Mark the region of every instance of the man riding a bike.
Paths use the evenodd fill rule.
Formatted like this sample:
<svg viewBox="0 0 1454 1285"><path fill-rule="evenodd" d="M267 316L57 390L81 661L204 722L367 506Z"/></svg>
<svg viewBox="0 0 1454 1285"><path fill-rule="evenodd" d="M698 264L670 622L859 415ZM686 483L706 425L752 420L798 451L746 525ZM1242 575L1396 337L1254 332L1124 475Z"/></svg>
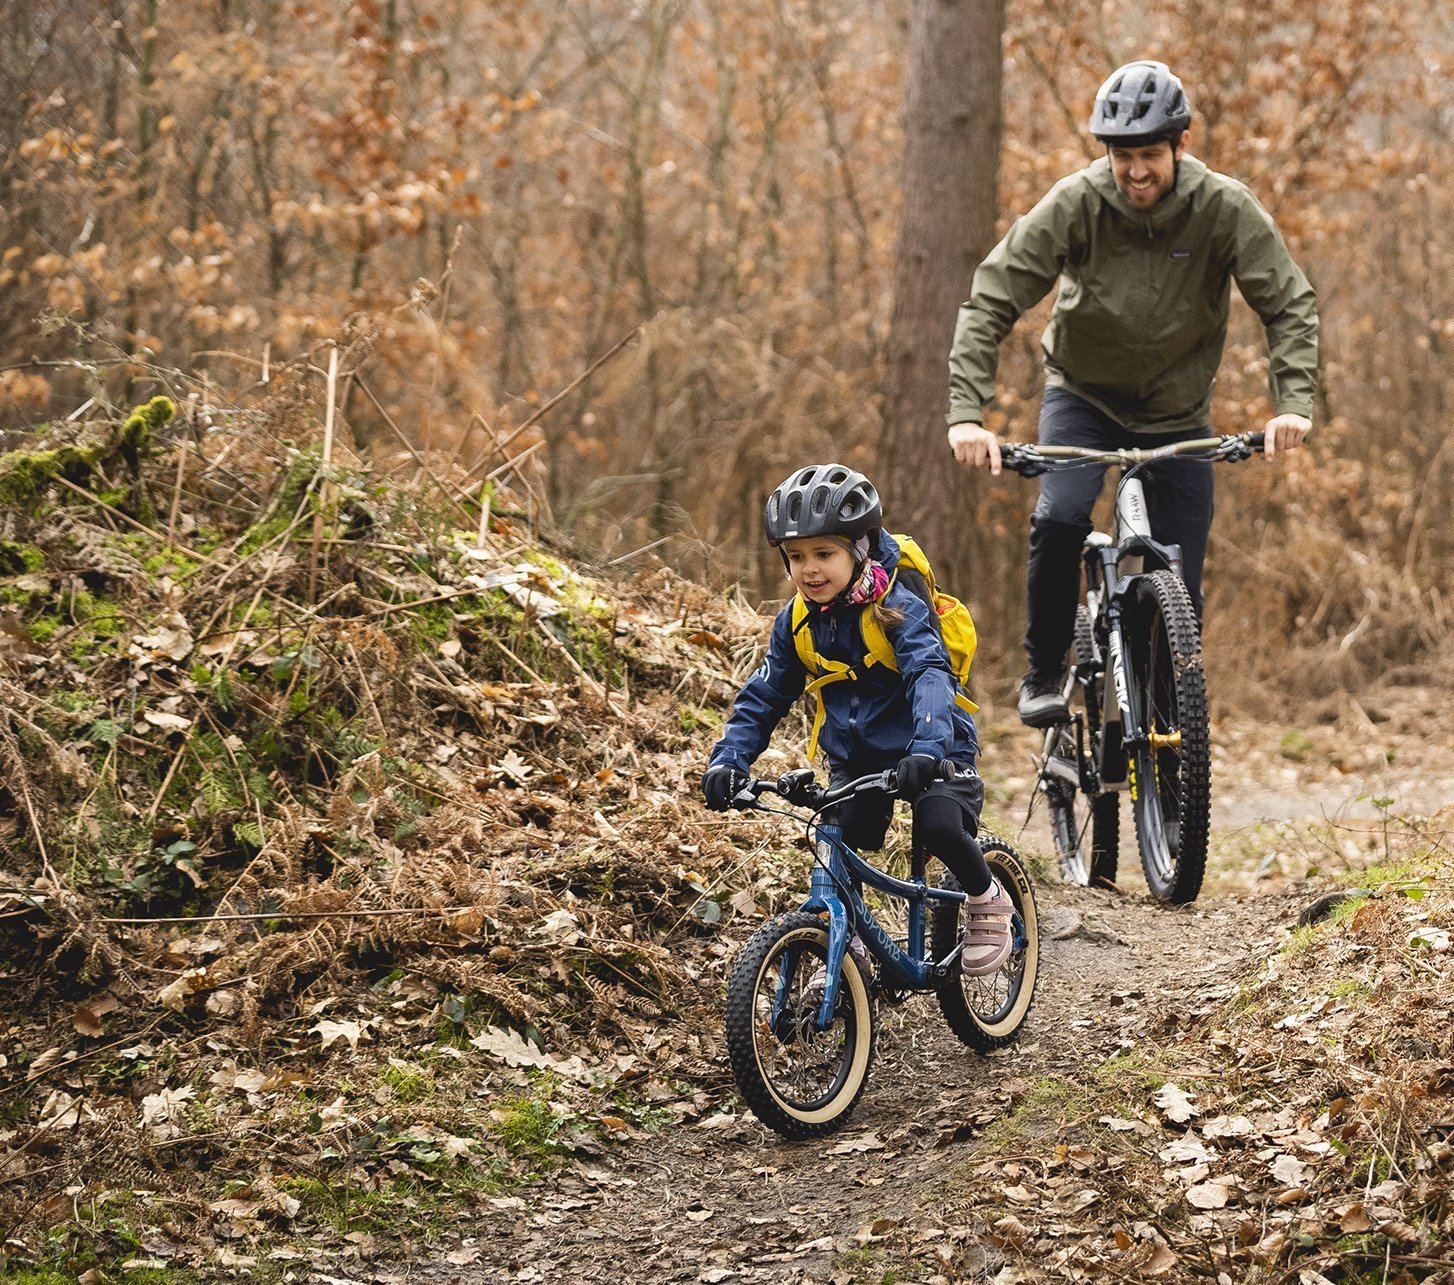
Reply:
<svg viewBox="0 0 1454 1285"><path fill-rule="evenodd" d="M1213 384L1226 338L1232 280L1265 325L1270 353L1269 386L1275 413L1266 423L1265 457L1299 446L1309 431L1317 365L1317 323L1313 288L1292 259L1271 217L1244 186L1184 153L1192 112L1180 80L1160 62L1136 61L1117 69L1098 91L1089 127L1108 154L1060 182L1011 228L974 274L970 298L960 308L950 360L949 443L960 463L1001 472L999 439L983 426L983 408L994 396L998 346L1020 316L1060 283L1043 341L1046 383L1038 426L1039 443L1108 449L1151 447L1208 436ZM1048 727L1067 718L1062 672L1073 634L1080 577L1080 553L1105 469L1092 466L1047 472L1031 522L1027 584L1027 672L1021 684L1019 715L1029 726ZM1151 466L1150 520L1157 540L1181 546L1183 574L1197 612L1201 610L1201 575L1213 509L1212 465L1207 460L1169 460Z"/></svg>

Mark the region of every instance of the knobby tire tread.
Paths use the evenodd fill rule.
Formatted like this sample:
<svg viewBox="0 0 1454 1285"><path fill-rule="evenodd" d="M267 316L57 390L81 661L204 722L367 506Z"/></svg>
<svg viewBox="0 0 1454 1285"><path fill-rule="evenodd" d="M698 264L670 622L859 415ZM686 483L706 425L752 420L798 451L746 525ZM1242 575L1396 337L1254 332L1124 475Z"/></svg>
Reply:
<svg viewBox="0 0 1454 1285"><path fill-rule="evenodd" d="M1163 627L1172 660L1181 744L1180 836L1170 878L1165 880L1156 869L1152 845L1165 843L1165 835L1146 833L1152 822L1146 804L1139 798L1134 810L1143 867L1152 896L1170 905L1193 902L1200 892L1206 868L1210 801L1210 739L1207 695L1198 621L1188 592L1181 578L1169 570L1158 570L1144 577L1139 588L1137 663L1133 668L1133 703L1145 715L1145 684L1155 682L1144 666L1151 628ZM1138 795L1157 799L1156 819L1162 818L1149 749L1137 753Z"/></svg>
<svg viewBox="0 0 1454 1285"><path fill-rule="evenodd" d="M875 1004L869 982L851 954L846 953L841 988L848 988L848 1000L861 1006L866 1019L855 1024L855 1045L844 1054L853 1062L858 1044L868 1041L859 1073L848 1078L829 1104L830 1116L817 1120L804 1119L774 1091L759 1062L755 1044L756 998L758 986L780 940L802 929L816 931L826 952L828 933L825 921L816 914L800 910L776 917L758 929L742 947L730 970L726 999L724 1028L730 1067L744 1100L759 1120L787 1139L800 1140L828 1135L844 1125L866 1087L873 1058L876 1029Z"/></svg>

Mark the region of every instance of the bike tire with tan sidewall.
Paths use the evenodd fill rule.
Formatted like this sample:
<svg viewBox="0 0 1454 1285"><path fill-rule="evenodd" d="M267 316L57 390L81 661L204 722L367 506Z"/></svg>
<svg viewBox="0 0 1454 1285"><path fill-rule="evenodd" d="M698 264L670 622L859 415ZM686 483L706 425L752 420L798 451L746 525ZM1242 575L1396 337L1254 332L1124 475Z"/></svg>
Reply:
<svg viewBox="0 0 1454 1285"><path fill-rule="evenodd" d="M834 1017L826 1033L815 1031L810 1020L816 1012L806 982L827 962L828 934L826 922L816 914L800 911L779 917L762 926L743 946L730 970L725 1009L725 1035L731 1071L745 1102L759 1120L787 1139L805 1139L827 1135L844 1124L866 1087L875 1041L875 1004L865 975L853 957L846 954ZM827 1081L809 1090L793 1083L788 1064L801 1051L800 1064L810 1065L809 1048L821 1043L827 1051L818 1059L815 1080ZM784 970L790 974L785 1001L779 1006L777 997Z"/></svg>
<svg viewBox="0 0 1454 1285"><path fill-rule="evenodd" d="M1007 842L982 832L978 840L993 877L1015 903L1025 941L1014 949L999 971L986 977L970 977L956 969L936 990L941 1011L953 1032L966 1046L985 1054L1007 1045L1017 1036L1030 1012L1038 980L1039 948L1038 911L1033 886L1021 857ZM936 959L943 959L958 945L960 929L960 904L936 904L932 918L932 949ZM946 870L938 886L959 891L958 881Z"/></svg>

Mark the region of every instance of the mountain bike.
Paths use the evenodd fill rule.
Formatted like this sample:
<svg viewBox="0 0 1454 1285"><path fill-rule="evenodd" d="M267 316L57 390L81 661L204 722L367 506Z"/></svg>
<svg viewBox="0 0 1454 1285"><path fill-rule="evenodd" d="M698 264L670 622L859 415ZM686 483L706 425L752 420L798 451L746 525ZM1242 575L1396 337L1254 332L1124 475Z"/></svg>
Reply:
<svg viewBox="0 0 1454 1285"><path fill-rule="evenodd" d="M1036 790L1046 798L1062 878L1079 885L1113 885L1119 868L1119 793L1129 791L1142 866L1152 896L1171 905L1188 903L1198 896L1205 873L1210 807L1210 735L1199 621L1181 574L1181 549L1152 538L1141 467L1173 455L1227 462L1244 460L1264 449L1262 432L1191 440L1157 448L1113 450L1015 443L1001 448L1002 466L1029 478L1050 468L1089 463L1120 466L1115 505L1115 536L1093 531L1083 544L1083 600L1076 612L1072 662L1063 689L1070 718L1047 729L1037 764Z"/></svg>
<svg viewBox="0 0 1454 1285"><path fill-rule="evenodd" d="M978 838L991 872L1014 903L1011 952L996 974L968 976L961 969L960 918L966 895L946 870L932 887L925 878L927 857L915 852L907 881L876 867L844 842L840 826L817 819L825 808L863 790L897 791L894 770L868 775L829 790L817 783L810 768L771 781L751 779L732 801L735 807L787 816L803 822L815 855L808 897L797 910L769 920L741 947L728 975L724 1033L733 1075L747 1105L763 1123L789 1140L823 1136L843 1125L864 1091L875 1047L878 1002L900 1003L914 993L932 991L951 1030L969 1047L985 1054L1013 1041L1027 1017L1035 993L1039 958L1038 918L1031 880L1018 854L1005 842L982 832ZM876 889L884 911L906 902L905 929L886 930L864 899L863 885ZM761 801L766 794L779 795L790 807L771 807ZM857 937L862 955L849 947Z"/></svg>

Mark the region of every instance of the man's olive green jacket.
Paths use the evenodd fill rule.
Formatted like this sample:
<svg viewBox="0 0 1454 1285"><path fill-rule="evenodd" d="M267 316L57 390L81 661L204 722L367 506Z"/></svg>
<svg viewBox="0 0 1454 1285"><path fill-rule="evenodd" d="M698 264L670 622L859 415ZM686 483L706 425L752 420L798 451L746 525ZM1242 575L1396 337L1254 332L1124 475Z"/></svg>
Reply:
<svg viewBox="0 0 1454 1285"><path fill-rule="evenodd" d="M1242 184L1184 156L1172 191L1149 211L1136 211L1117 190L1106 158L1058 182L1030 212L1018 219L974 274L971 297L960 309L950 360L950 424L982 422L983 407L994 395L998 346L1020 315L1043 298L1059 278L1060 288L1043 340L1047 384L1063 387L1100 408L1130 431L1160 433L1209 425L1213 384L1226 338L1231 280L1266 325L1270 354L1269 384L1276 412L1311 416L1317 361L1317 319L1313 289L1289 253L1271 217Z"/></svg>

